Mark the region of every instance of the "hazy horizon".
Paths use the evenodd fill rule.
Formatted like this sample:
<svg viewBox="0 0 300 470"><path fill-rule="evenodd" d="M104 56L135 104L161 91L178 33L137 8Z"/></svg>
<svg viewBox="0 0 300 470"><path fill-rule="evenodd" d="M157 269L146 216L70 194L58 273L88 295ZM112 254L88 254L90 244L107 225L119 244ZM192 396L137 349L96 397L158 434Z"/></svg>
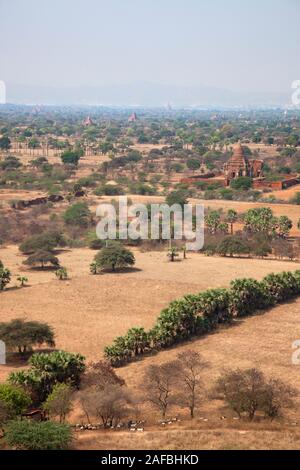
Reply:
<svg viewBox="0 0 300 470"><path fill-rule="evenodd" d="M300 79L300 66L297 62L300 39L299 19L300 3L296 0L253 0L247 3L236 0L164 0L155 5L149 0L110 0L109 4L101 0L71 0L44 2L36 0L0 0L0 80L5 80L7 87L7 101L19 103L134 105L163 105L170 102L176 106L187 105L219 105L224 106L276 104L289 105L292 81Z"/></svg>

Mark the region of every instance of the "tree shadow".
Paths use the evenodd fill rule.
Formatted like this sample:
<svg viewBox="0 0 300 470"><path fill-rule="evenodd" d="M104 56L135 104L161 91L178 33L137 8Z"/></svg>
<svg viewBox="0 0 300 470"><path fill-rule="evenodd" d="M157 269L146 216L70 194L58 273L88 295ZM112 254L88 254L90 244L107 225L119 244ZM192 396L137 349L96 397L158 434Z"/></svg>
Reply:
<svg viewBox="0 0 300 470"><path fill-rule="evenodd" d="M36 348L21 355L20 353L14 351L10 351L6 353L6 364L3 364L3 366L20 368L25 366L27 365L29 360L33 354L38 353L43 353L48 354L60 350L56 348Z"/></svg>
<svg viewBox="0 0 300 470"><path fill-rule="evenodd" d="M142 270L142 269L134 267L129 267L125 268L116 268L114 271L110 269L103 269L100 274L123 274L130 273L141 272Z"/></svg>

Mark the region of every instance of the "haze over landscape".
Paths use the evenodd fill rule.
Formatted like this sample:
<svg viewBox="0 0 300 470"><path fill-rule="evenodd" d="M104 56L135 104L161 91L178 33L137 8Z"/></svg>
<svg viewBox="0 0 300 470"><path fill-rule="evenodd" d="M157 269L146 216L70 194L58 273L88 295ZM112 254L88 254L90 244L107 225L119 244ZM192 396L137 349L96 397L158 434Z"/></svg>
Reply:
<svg viewBox="0 0 300 470"><path fill-rule="evenodd" d="M300 66L296 59L300 35L298 24L300 5L297 0L268 0L247 2L215 0L211 2L188 0L184 3L178 0L158 2L130 0L126 2L115 0L108 2L91 0L39 2L38 0L14 1L0 0L0 79L6 81L8 102L27 104L74 104L164 106L169 102L175 106L200 106L289 105L291 100L291 83L300 76Z"/></svg>

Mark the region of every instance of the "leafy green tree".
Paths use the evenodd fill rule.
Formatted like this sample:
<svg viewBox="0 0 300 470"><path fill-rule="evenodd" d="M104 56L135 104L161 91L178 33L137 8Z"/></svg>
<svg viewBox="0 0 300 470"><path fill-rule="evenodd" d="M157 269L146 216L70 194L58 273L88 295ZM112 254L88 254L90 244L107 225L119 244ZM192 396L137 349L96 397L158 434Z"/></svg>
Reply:
<svg viewBox="0 0 300 470"><path fill-rule="evenodd" d="M83 152L82 150L70 151L72 150L68 150L64 152L63 152L61 156L62 163L65 165L73 165L77 166L81 157L83 156Z"/></svg>
<svg viewBox="0 0 300 470"><path fill-rule="evenodd" d="M189 159L186 164L188 168L189 169L193 171L194 172L200 168L200 164L199 160L193 159Z"/></svg>
<svg viewBox="0 0 300 470"><path fill-rule="evenodd" d="M14 417L23 413L27 409L31 402L29 395L20 387L6 383L2 383L0 386L0 401L6 404L10 417Z"/></svg>
<svg viewBox="0 0 300 470"><path fill-rule="evenodd" d="M13 384L19 385L30 391L35 400L40 402L44 401L57 383L66 383L74 387L79 387L81 376L85 370L84 357L79 354L68 353L63 351L55 351L50 353L39 353L33 354L29 360L29 369L11 373L9 377L9 382Z"/></svg>
<svg viewBox="0 0 300 470"><path fill-rule="evenodd" d="M9 283L11 279L11 273L9 269L5 268L1 260L0 261L0 291L3 291L5 288L8 283L9 285Z"/></svg>
<svg viewBox="0 0 300 470"><path fill-rule="evenodd" d="M8 423L8 424L5 430L5 439L8 445L19 450L63 450L71 447L73 439L73 433L71 427L65 424L57 423L51 421L37 422L26 420L16 420Z"/></svg>
<svg viewBox="0 0 300 470"><path fill-rule="evenodd" d="M64 221L67 225L71 225L85 228L88 227L89 223L91 219L91 213L89 209L87 204L84 202L78 202L69 207L65 212L63 216L64 220Z"/></svg>
<svg viewBox="0 0 300 470"><path fill-rule="evenodd" d="M263 207L259 208L255 208L248 210L244 217L245 230L254 233L263 233L267 235L274 235L276 230L278 226L278 218L274 217L273 213L271 209L267 207Z"/></svg>
<svg viewBox="0 0 300 470"><path fill-rule="evenodd" d="M59 422L64 423L67 415L71 412L73 408L71 403L72 391L71 387L68 384L60 383L54 386L52 392L48 396L46 400L43 405L43 408L50 416L59 417Z"/></svg>
<svg viewBox="0 0 300 470"><path fill-rule="evenodd" d="M187 192L184 190L176 190L169 193L166 198L166 203L170 206L177 204L181 206L183 208L188 202L187 196Z"/></svg>
<svg viewBox="0 0 300 470"><path fill-rule="evenodd" d="M94 259L98 269L110 269L113 271L120 268L124 268L128 266L133 266L135 263L135 258L132 252L119 243L115 242L117 243L112 243L105 247L101 249Z"/></svg>
<svg viewBox="0 0 300 470"><path fill-rule="evenodd" d="M49 264L53 266L54 267L58 267L59 265L59 261L57 257L52 253L49 251L42 250L38 250L27 258L23 263L29 266L34 267L38 265L43 269L45 268L45 265Z"/></svg>
<svg viewBox="0 0 300 470"><path fill-rule="evenodd" d="M4 136L0 138L0 149L5 151L9 150L11 146L11 142L9 138L10 137Z"/></svg>
<svg viewBox="0 0 300 470"><path fill-rule="evenodd" d="M34 346L40 346L45 344L51 347L55 347L54 333L51 327L45 323L42 323L34 321L25 321L21 319L16 319L9 322L0 323L0 337L5 343L7 347L13 350L18 350L19 354L24 354L27 352L32 350Z"/></svg>

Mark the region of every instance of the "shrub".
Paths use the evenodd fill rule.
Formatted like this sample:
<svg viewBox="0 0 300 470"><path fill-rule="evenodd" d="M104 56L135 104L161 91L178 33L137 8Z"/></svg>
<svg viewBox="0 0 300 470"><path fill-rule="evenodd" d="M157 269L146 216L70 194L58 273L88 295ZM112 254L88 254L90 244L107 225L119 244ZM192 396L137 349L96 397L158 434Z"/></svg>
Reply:
<svg viewBox="0 0 300 470"><path fill-rule="evenodd" d="M21 388L17 386L6 383L2 383L0 386L0 401L4 403L7 407L10 416L13 417L21 414L27 409L31 402L29 395Z"/></svg>
<svg viewBox="0 0 300 470"><path fill-rule="evenodd" d="M54 250L58 246L64 246L65 242L64 238L60 232L54 231L48 231L38 235L34 235L28 238L21 244L19 248L21 252L25 254L29 254L34 253L39 250L50 251Z"/></svg>
<svg viewBox="0 0 300 470"><path fill-rule="evenodd" d="M51 327L45 323L43 323L32 321L27 322L21 319L16 319L6 323L0 323L0 337L5 343L7 347L13 350L17 349L20 354L24 354L28 351L31 351L33 347L37 345L39 346L46 344L51 347L55 347L54 337L54 333Z"/></svg>
<svg viewBox="0 0 300 470"><path fill-rule="evenodd" d="M87 204L84 202L78 202L69 207L65 212L63 216L64 220L64 222L68 225L78 226L83 228L87 227L91 219L91 214Z"/></svg>
<svg viewBox="0 0 300 470"><path fill-rule="evenodd" d="M61 450L69 448L71 446L73 438L73 434L70 426L49 421L43 422L37 422L26 420L21 421L17 419L16 421L12 421L7 425L6 430L5 439L8 445L19 450Z"/></svg>
<svg viewBox="0 0 300 470"><path fill-rule="evenodd" d="M252 179L249 177L239 177L237 178L232 180L230 184L231 188L237 190L247 190L251 188L252 186Z"/></svg>
<svg viewBox="0 0 300 470"><path fill-rule="evenodd" d="M68 278L68 273L66 268L64 267L60 267L59 269L55 271L55 274L58 280L67 280Z"/></svg>
<svg viewBox="0 0 300 470"><path fill-rule="evenodd" d="M9 283L11 279L11 273L9 269L5 268L3 264L0 259L0 291L3 291L5 288L8 283L9 285Z"/></svg>
<svg viewBox="0 0 300 470"><path fill-rule="evenodd" d="M83 152L80 150L76 151L72 151L68 150L64 152L63 152L61 156L62 163L65 165L77 165L80 159L83 155Z"/></svg>

